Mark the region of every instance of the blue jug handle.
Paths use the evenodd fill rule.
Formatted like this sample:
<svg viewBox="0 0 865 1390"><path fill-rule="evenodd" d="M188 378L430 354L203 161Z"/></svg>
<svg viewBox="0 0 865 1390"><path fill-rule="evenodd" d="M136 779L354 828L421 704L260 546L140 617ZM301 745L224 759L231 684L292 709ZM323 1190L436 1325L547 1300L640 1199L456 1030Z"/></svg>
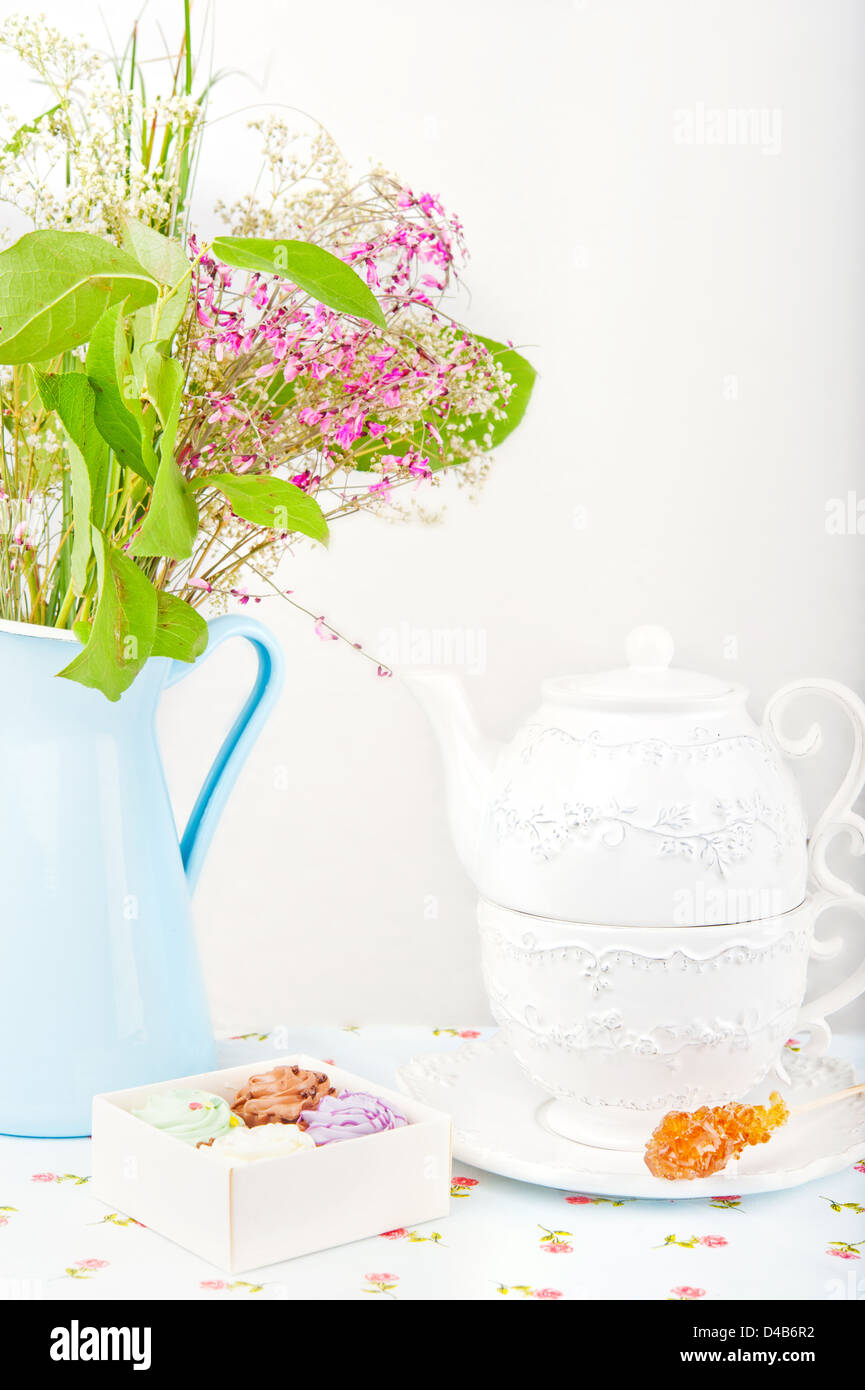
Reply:
<svg viewBox="0 0 865 1390"><path fill-rule="evenodd" d="M225 641L236 636L247 639L257 651L258 668L253 688L234 722L208 772L191 812L180 842L181 855L191 894L194 888L217 823L238 775L283 687L285 676L284 658L281 648L272 633L262 624L245 616L227 615L208 621L209 639L205 652L192 663L173 660L165 682L166 687L177 683L200 666L215 649Z"/></svg>

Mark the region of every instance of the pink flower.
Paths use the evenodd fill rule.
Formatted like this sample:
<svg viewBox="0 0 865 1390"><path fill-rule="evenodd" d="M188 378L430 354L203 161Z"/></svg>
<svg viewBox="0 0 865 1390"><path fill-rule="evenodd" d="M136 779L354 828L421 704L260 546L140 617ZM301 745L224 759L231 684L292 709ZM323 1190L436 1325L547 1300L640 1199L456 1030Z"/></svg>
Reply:
<svg viewBox="0 0 865 1390"><path fill-rule="evenodd" d="M189 1103L188 1108L194 1111L203 1108L202 1102L194 1101Z"/></svg>
<svg viewBox="0 0 865 1390"><path fill-rule="evenodd" d="M466 1029L460 1031L459 1036L464 1039L472 1039L480 1037L481 1035L479 1030Z"/></svg>
<svg viewBox="0 0 865 1390"><path fill-rule="evenodd" d="M225 1289L227 1285L225 1281L217 1280L207 1280L202 1282L201 1280L200 1287L204 1289L217 1290Z"/></svg>
<svg viewBox="0 0 865 1390"><path fill-rule="evenodd" d="M718 1235L707 1235L699 1238L699 1244L710 1248L726 1246L729 1243L725 1237Z"/></svg>
<svg viewBox="0 0 865 1390"><path fill-rule="evenodd" d="M31 1181L43 1183L52 1183L56 1181L56 1174L49 1172L44 1172L32 1175Z"/></svg>
<svg viewBox="0 0 865 1390"><path fill-rule="evenodd" d="M399 1282L399 1276L391 1273L369 1273L364 1275L364 1279L371 1284L376 1284L395 1283Z"/></svg>
<svg viewBox="0 0 865 1390"><path fill-rule="evenodd" d="M4 1215L0 1215L0 1226L4 1226L8 1224L8 1218Z"/></svg>
<svg viewBox="0 0 865 1390"><path fill-rule="evenodd" d="M705 1289L689 1286L678 1286L670 1290L671 1295L678 1298L685 1299L695 1299L705 1296Z"/></svg>
<svg viewBox="0 0 865 1390"><path fill-rule="evenodd" d="M463 1176L454 1176L452 1182L454 1186L463 1187L473 1187L478 1185L478 1180Z"/></svg>
<svg viewBox="0 0 865 1390"><path fill-rule="evenodd" d="M563 1297L562 1291L551 1288L541 1288L535 1290L532 1296L539 1299L557 1299Z"/></svg>
<svg viewBox="0 0 865 1390"><path fill-rule="evenodd" d="M321 640L337 640L337 635L328 629L326 623L324 616L317 618L314 629L315 633Z"/></svg>
<svg viewBox="0 0 865 1390"><path fill-rule="evenodd" d="M186 581L187 587L208 593L212 593L212 585L205 580L200 578L191 578Z"/></svg>
<svg viewBox="0 0 865 1390"><path fill-rule="evenodd" d="M828 1249L826 1253L844 1260L857 1260L861 1258L860 1253L857 1251L838 1249Z"/></svg>
<svg viewBox="0 0 865 1390"><path fill-rule="evenodd" d="M549 1253L573 1253L573 1246L565 1242L554 1241L550 1242L546 1242L541 1245L542 1250Z"/></svg>
<svg viewBox="0 0 865 1390"><path fill-rule="evenodd" d="M854 1170L865 1174L865 1159L864 1161L859 1162L854 1165Z"/></svg>
<svg viewBox="0 0 865 1390"><path fill-rule="evenodd" d="M733 1195L719 1196L711 1200L722 1202L737 1202L741 1201L741 1196L737 1194Z"/></svg>
<svg viewBox="0 0 865 1390"><path fill-rule="evenodd" d="M93 1258L76 1261L77 1268L94 1271L107 1267L109 1262L105 1260L101 1260Z"/></svg>
<svg viewBox="0 0 865 1390"><path fill-rule="evenodd" d="M408 1233L407 1228L395 1228L395 1229L381 1233L381 1237L386 1239L393 1240L403 1239L407 1237Z"/></svg>
<svg viewBox="0 0 865 1390"><path fill-rule="evenodd" d="M592 1197L585 1195L579 1194L575 1195L567 1196L565 1200L569 1204L575 1205L592 1204Z"/></svg>

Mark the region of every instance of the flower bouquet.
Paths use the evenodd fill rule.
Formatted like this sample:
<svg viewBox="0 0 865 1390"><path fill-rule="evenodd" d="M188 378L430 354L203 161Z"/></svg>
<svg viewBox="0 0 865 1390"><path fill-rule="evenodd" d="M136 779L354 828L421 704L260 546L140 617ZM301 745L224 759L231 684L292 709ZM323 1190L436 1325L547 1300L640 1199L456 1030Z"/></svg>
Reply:
<svg viewBox="0 0 865 1390"><path fill-rule="evenodd" d="M278 561L300 541L325 544L336 521L364 510L398 514L451 473L472 485L482 479L490 452L522 419L534 381L533 368L513 347L472 333L449 315L445 298L465 254L462 227L433 194L416 192L380 167L355 180L326 132L298 138L275 116L254 123L264 143L261 189L218 209L226 230L207 242L192 226L192 193L215 78L198 79L187 0L183 33L166 92L149 93L135 28L123 52L107 60L38 20L12 18L0 32L0 43L19 55L46 92L44 108L25 122L8 115L0 150L0 199L32 228L0 254L0 618L73 631L81 647L59 674L118 700L152 655L194 662L208 642L202 610L280 592Z"/></svg>

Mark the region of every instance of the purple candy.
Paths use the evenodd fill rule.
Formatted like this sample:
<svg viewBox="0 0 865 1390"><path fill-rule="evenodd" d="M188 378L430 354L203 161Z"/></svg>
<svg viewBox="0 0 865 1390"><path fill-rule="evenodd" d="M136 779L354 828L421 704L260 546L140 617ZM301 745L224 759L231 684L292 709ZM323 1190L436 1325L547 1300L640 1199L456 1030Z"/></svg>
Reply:
<svg viewBox="0 0 865 1390"><path fill-rule="evenodd" d="M316 1145L368 1135L407 1125L407 1119L381 1099L371 1094L359 1092L343 1092L338 1095L324 1095L316 1109L302 1111L303 1126L311 1135Z"/></svg>

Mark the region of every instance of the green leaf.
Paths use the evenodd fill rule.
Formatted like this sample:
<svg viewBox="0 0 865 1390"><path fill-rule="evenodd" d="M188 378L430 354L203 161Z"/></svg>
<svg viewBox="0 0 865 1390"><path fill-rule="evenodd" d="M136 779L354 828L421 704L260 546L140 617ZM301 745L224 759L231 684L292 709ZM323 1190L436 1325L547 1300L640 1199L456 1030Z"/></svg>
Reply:
<svg viewBox="0 0 865 1390"><path fill-rule="evenodd" d="M88 233L44 230L28 233L0 255L0 363L11 364L46 360L86 342L104 310L124 298L130 311L156 300L159 286L138 262L106 240Z"/></svg>
<svg viewBox="0 0 865 1390"><path fill-rule="evenodd" d="M148 483L154 480L142 455L140 409L130 409L122 393L130 375L127 344L122 322L124 306L117 304L102 315L93 329L86 357L86 370L95 394L95 420L97 429L123 465L131 468Z"/></svg>
<svg viewBox="0 0 865 1390"><path fill-rule="evenodd" d="M238 268L281 276L293 282L319 302L337 311L367 320L383 328L386 323L381 307L364 280L346 263L322 248L303 241L232 237L216 237L211 248L219 260Z"/></svg>
<svg viewBox="0 0 865 1390"><path fill-rule="evenodd" d="M158 608L156 630L151 655L166 657L192 663L206 650L209 636L207 625L203 617L185 601L172 594L159 590L157 594Z"/></svg>
<svg viewBox="0 0 865 1390"><path fill-rule="evenodd" d="M23 124L14 131L12 135L2 148L2 153L17 156L21 154L27 141L27 137L38 133L41 123L61 109L62 103L58 103L36 117L31 122Z"/></svg>
<svg viewBox="0 0 865 1390"><path fill-rule="evenodd" d="M71 575L74 592L81 595L86 587L88 566L92 552L91 539L91 523L101 524L105 513L108 466L107 447L95 424L95 393L87 377L82 373L74 372L48 376L35 372L43 404L59 414L66 435L69 458L73 514L71 558Z"/></svg>
<svg viewBox="0 0 865 1390"><path fill-rule="evenodd" d="M467 442L474 442L491 449L498 447L521 422L525 414L532 392L537 374L531 364L513 348L477 334L472 334L488 350L509 374L514 384L509 400L503 407L505 414L503 418L497 420L490 417L469 417L469 423L466 429L460 432L460 437ZM489 435L491 442L487 445L485 441Z"/></svg>
<svg viewBox="0 0 865 1390"><path fill-rule="evenodd" d="M328 542L329 534L326 520L316 500L291 482L269 475L236 476L230 473L204 475L190 484L195 492L207 487L214 487L226 497L236 515L258 526L267 527L282 532L299 532L324 544Z"/></svg>
<svg viewBox="0 0 865 1390"><path fill-rule="evenodd" d="M126 218L123 225L122 239L124 247L161 285L158 301L150 307L139 310L135 317L135 335L137 341L170 341L183 318L191 287L191 266L181 243L134 219Z"/></svg>
<svg viewBox="0 0 865 1390"><path fill-rule="evenodd" d="M157 593L149 579L127 555L107 544L101 533L94 527L92 537L98 572L99 596L88 643L70 664L57 674L62 677L99 690L112 702L117 701L130 685L147 660L153 647L158 609Z"/></svg>
<svg viewBox="0 0 865 1390"><path fill-rule="evenodd" d="M432 410L424 411L422 417L409 428L408 432L391 440L387 447L389 453L401 456L413 450L428 458L433 473L444 467L449 443L475 443L483 449L492 450L502 443L523 419L530 399L537 373L531 364L514 349L491 339L475 334L475 338L502 364L514 383L509 401L501 407L505 413L501 419L495 419L490 415L460 415L454 412L442 419ZM435 437L425 427L425 422L432 424L441 435L444 443L444 454ZM359 472L369 471L370 462L360 457L354 465ZM451 466L459 466L459 460Z"/></svg>
<svg viewBox="0 0 865 1390"><path fill-rule="evenodd" d="M172 288L185 278L189 282L191 267L190 262L180 242L166 236L140 221L127 217L123 219L122 241L123 247L132 256L163 286Z"/></svg>
<svg viewBox="0 0 865 1390"><path fill-rule="evenodd" d="M159 461L149 507L139 530L129 547L129 554L143 557L162 556L174 559L185 559L191 555L199 524L198 508L187 482L175 458L174 449L182 400L185 375L181 363L153 352L145 355L145 371L149 396L162 426L159 442Z"/></svg>
<svg viewBox="0 0 865 1390"><path fill-rule="evenodd" d="M155 344L144 344L139 353L144 370L143 393L153 406L163 431L167 429L170 421L174 418L175 428L181 404L185 373L179 362L161 352Z"/></svg>

